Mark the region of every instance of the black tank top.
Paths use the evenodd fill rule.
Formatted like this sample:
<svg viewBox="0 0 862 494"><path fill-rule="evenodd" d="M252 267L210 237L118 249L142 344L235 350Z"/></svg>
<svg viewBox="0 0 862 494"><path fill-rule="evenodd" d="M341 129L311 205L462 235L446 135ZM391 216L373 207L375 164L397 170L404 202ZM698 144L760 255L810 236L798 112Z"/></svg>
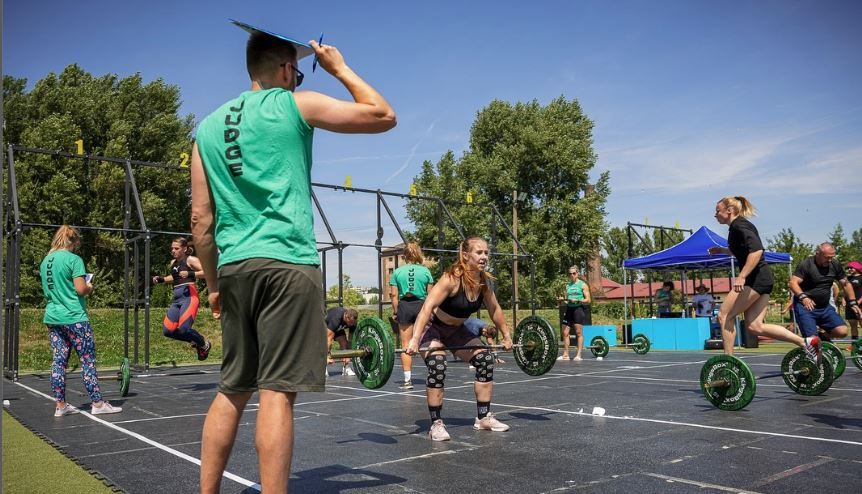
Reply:
<svg viewBox="0 0 862 494"><path fill-rule="evenodd" d="M471 302L467 298L464 286L463 281L459 281L460 287L454 296L448 297L438 306L445 313L458 318L468 318L480 308L483 302L483 294L481 290L476 300Z"/></svg>
<svg viewBox="0 0 862 494"><path fill-rule="evenodd" d="M196 281L194 270L189 267L187 262L187 258L180 260L176 260L171 268L171 275L173 279L173 286L185 285ZM184 278L180 275L181 271L188 271L188 276Z"/></svg>

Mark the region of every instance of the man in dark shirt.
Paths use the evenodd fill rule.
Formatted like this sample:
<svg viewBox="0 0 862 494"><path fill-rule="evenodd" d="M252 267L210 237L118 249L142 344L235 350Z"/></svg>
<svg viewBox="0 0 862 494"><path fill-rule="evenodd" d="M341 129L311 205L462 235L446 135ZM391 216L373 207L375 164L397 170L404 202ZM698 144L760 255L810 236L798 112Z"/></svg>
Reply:
<svg viewBox="0 0 862 494"><path fill-rule="evenodd" d="M347 335L346 330L350 330L351 336L356 327L358 316L358 312L354 309L338 307L334 307L327 310L325 318L327 330L327 352L331 348L333 340L337 341L341 349L350 349L350 344ZM350 359L343 359L342 375L352 376L356 374L348 365ZM327 363L332 363L331 357Z"/></svg>
<svg viewBox="0 0 862 494"><path fill-rule="evenodd" d="M853 288L854 295L856 299L857 304L862 301L862 264L858 261L852 261L847 264L848 281ZM854 340L858 338L858 330L860 319L859 315L853 311L850 305L851 298L849 293L845 292L844 296L845 300L845 318L849 321L851 337Z"/></svg>
<svg viewBox="0 0 862 494"><path fill-rule="evenodd" d="M836 252L832 245L827 242L818 246L814 255L804 260L798 264L789 282L789 287L794 296L794 311L798 327L804 336L816 336L818 327L822 328L832 337L844 337L848 333L846 324L830 301L834 281L841 283L849 300L847 307L859 318L860 312L853 287L848 280L842 265L835 260Z"/></svg>

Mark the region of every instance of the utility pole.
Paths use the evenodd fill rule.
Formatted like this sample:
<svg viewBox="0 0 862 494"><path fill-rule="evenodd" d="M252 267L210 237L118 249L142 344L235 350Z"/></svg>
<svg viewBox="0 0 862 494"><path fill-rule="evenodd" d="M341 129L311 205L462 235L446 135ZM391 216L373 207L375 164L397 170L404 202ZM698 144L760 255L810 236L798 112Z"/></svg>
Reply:
<svg viewBox="0 0 862 494"><path fill-rule="evenodd" d="M519 294L518 289L518 247L517 243L518 233L518 218L517 213L518 191L514 189L513 194L512 216L513 230L513 253L515 256L513 259L513 310L515 314L515 321L517 321L517 315Z"/></svg>

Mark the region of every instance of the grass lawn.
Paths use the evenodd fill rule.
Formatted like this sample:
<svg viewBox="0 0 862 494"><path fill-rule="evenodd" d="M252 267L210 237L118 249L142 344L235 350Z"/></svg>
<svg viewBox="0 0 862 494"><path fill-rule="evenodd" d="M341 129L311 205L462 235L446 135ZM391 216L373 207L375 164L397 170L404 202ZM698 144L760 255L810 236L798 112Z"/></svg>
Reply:
<svg viewBox="0 0 862 494"><path fill-rule="evenodd" d="M115 491L26 428L4 411L2 419L3 479L3 493L51 494L62 491L85 493L111 493Z"/></svg>

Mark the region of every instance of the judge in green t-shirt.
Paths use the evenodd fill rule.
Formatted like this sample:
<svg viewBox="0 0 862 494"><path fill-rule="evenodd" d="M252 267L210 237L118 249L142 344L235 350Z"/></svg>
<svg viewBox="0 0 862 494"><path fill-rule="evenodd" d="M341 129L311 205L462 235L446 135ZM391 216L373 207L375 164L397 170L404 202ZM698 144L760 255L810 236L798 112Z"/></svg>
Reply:
<svg viewBox="0 0 862 494"><path fill-rule="evenodd" d="M87 275L83 259L73 252L81 245L81 236L77 230L67 225L62 225L53 237L50 251L40 264L41 285L47 303L43 321L47 326L53 354L51 385L56 402L54 417L60 417L78 412L78 409L68 404L65 399L66 389L65 380L70 351L74 348L81 362L83 383L92 403L90 412L95 415L121 412L122 408L113 406L101 398L96 363L95 343L92 329L87 312L86 296L92 293L93 285L87 281Z"/></svg>
<svg viewBox="0 0 862 494"><path fill-rule="evenodd" d="M433 278L429 269L423 265L424 257L420 246L414 242L409 242L404 249L404 256L406 264L399 267L391 274L389 285L394 317L398 324L402 348L406 348L413 335L413 326L426 297L432 286ZM399 387L404 390L412 390L412 356L402 352L401 357L404 373L404 381Z"/></svg>

